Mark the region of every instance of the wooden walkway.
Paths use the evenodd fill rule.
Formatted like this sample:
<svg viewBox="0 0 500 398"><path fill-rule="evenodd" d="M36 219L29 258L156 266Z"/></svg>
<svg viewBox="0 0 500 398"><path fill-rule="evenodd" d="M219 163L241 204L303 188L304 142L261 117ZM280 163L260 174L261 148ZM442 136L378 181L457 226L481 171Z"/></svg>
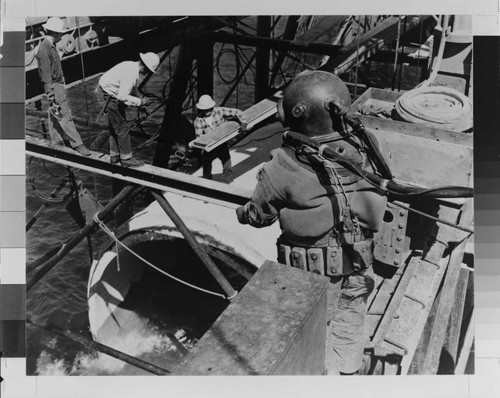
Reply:
<svg viewBox="0 0 500 398"><path fill-rule="evenodd" d="M427 241L420 249L407 254L407 261L392 278L380 280L375 293L369 302L368 313L368 321L372 347L378 362L373 371L377 374L437 374L441 352L446 341L456 341L455 351L458 351L458 341L461 331L462 317L450 317L453 308L463 314L465 304L463 300L456 308L454 302L466 246L470 238L465 232L440 224L437 228L430 223L428 227L418 231L422 236L429 235ZM439 205L438 214L440 218L454 221L463 226L470 227L473 215L471 198L462 206ZM462 354L468 356L467 351Z"/></svg>
<svg viewBox="0 0 500 398"><path fill-rule="evenodd" d="M92 152L90 156L86 157L67 147L59 147L55 148L46 140L26 135L26 155L46 160L66 166L84 170L109 177L163 191L176 193L185 196L231 207L245 204L251 197L251 191L238 187L215 181L205 179L175 171L157 167L147 164L138 168L126 168L119 165L110 164L108 155L96 152Z"/></svg>

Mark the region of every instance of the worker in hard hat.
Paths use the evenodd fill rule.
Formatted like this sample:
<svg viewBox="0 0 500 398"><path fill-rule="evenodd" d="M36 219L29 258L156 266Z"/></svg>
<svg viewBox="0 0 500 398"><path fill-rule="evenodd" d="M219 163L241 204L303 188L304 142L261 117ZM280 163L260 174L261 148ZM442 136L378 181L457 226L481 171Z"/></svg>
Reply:
<svg viewBox="0 0 500 398"><path fill-rule="evenodd" d="M52 145L62 145L67 141L72 148L84 156L89 156L91 153L83 143L81 138L74 124L66 95L65 82L61 63L61 59L56 48L56 44L60 41L66 31L64 28L64 20L55 17L48 19L46 23L42 25L46 32L45 37L38 47L35 53L37 61L39 74L44 86L44 90L49 103L49 119L48 117L49 131Z"/></svg>
<svg viewBox="0 0 500 398"><path fill-rule="evenodd" d="M207 133L226 121L231 120L237 120L240 124L242 132L247 129L247 122L243 116L243 112L235 108L221 107L217 107L211 96L205 94L200 97L196 105L197 111L197 116L193 123L195 132L197 138ZM203 178L212 179L212 163L217 157L222 162L223 170L223 179L228 182L232 180L232 167L229 149L226 143L224 143L211 151L202 151L201 159L203 174Z"/></svg>
<svg viewBox="0 0 500 398"><path fill-rule="evenodd" d="M374 286L372 266L373 258L373 236L382 224L386 199L362 179L337 163L325 161L320 151L309 153L302 144L296 147L286 145L271 152L271 160L263 166L258 176L258 182L250 201L237 209L237 216L240 223L262 228L279 220L282 232L278 242L278 261L283 264L324 275L330 278L327 320L328 324L326 360L325 368L328 374L357 374L362 366L364 349L366 341L365 328L366 302ZM345 110L351 103L349 91L340 78L327 71L302 72L290 83L278 105L278 115L284 125L290 129L331 149L350 162L363 169L372 168L362 141L347 131L343 115L338 109Z"/></svg>
<svg viewBox="0 0 500 398"><path fill-rule="evenodd" d="M141 167L145 162L133 157L130 134L130 127L126 117L126 112L127 106L143 107L149 104L151 100L145 96L140 96L137 87L139 82L149 73L154 73L158 66L160 61L158 55L149 51L148 53L140 53L138 61L125 61L118 64L103 74L99 81L96 91L97 98L102 103L103 109L107 116L109 122L110 136L110 161L113 165L119 163L124 167Z"/></svg>

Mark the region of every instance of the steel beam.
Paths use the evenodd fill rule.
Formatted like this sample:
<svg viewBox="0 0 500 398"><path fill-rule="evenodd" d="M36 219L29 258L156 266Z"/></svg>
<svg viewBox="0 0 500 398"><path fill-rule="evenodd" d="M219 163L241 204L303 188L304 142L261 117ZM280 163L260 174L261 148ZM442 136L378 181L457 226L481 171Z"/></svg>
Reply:
<svg viewBox="0 0 500 398"><path fill-rule="evenodd" d="M276 50L283 51L290 51L314 54L337 56L342 47L342 46L325 43L316 43L306 44L291 40L273 39L268 37L239 35L221 31L214 34L215 41L222 43L232 44Z"/></svg>
<svg viewBox="0 0 500 398"><path fill-rule="evenodd" d="M216 203L228 207L234 207L245 204L251 197L253 191L242 188L186 174L149 165L145 165L137 169L123 167L109 164L109 156L95 153L88 157L84 157L68 148L54 149L48 146L48 141L26 136L26 156L33 156L70 167L74 167L94 173L123 180L131 183L175 193L207 202Z"/></svg>

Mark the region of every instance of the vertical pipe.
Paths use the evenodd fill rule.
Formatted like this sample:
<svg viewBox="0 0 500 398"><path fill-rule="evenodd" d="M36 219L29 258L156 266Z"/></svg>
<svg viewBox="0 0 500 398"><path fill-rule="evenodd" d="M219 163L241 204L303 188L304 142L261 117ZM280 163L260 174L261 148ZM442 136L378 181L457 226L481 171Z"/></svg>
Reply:
<svg viewBox="0 0 500 398"><path fill-rule="evenodd" d="M183 221L164 196L156 191L150 190L153 196L167 214L188 243L216 280L224 291L229 300L231 300L236 296L237 292L234 290L225 277L217 267L207 253L201 246Z"/></svg>
<svg viewBox="0 0 500 398"><path fill-rule="evenodd" d="M265 48L256 48L256 66L255 89L255 103L267 97L269 82L269 72L270 50ZM259 16L257 19L257 37L269 38L271 30L271 16Z"/></svg>

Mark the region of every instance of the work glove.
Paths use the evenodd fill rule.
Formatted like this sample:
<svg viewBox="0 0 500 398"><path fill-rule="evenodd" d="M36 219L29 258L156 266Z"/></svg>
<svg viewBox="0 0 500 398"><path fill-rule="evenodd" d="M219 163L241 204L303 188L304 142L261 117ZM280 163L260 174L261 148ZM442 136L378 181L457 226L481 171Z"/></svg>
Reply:
<svg viewBox="0 0 500 398"><path fill-rule="evenodd" d="M151 98L147 97L142 97L141 102L141 106L146 106L151 103Z"/></svg>
<svg viewBox="0 0 500 398"><path fill-rule="evenodd" d="M240 120L240 131L244 133L245 132L247 132L248 123L245 119L241 119L243 120Z"/></svg>
<svg viewBox="0 0 500 398"><path fill-rule="evenodd" d="M236 209L237 220L238 218L239 223L244 224L248 224L248 220L245 206L241 206Z"/></svg>
<svg viewBox="0 0 500 398"><path fill-rule="evenodd" d="M63 117L61 108L60 104L56 101L55 97L55 93L52 91L48 91L46 94L47 98L49 102L49 113L54 117L59 120L62 120Z"/></svg>
<svg viewBox="0 0 500 398"><path fill-rule="evenodd" d="M50 114L56 118L57 120L61 120L63 119L62 110L60 106L60 105L55 102L49 105L49 110Z"/></svg>

